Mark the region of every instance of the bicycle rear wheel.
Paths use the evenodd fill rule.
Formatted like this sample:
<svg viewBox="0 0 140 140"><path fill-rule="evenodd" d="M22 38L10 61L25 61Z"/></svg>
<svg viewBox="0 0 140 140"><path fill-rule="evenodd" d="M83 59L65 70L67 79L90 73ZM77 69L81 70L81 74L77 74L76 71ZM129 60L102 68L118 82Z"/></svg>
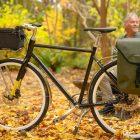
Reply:
<svg viewBox="0 0 140 140"><path fill-rule="evenodd" d="M91 106L91 111L95 119L102 129L108 133L108 132L113 134L116 133L122 134L127 137L131 137L136 139L140 139L140 109L138 105L140 105L140 100L138 96L127 95L126 93L121 92L115 83L109 78L105 72L106 71L110 73L114 78L116 77L113 71L117 68L117 61L114 61L104 66L104 70L102 69L98 72L91 82L91 86L89 92L89 103L95 105ZM112 96L113 95L111 98L110 93L110 89L111 91ZM105 100L104 95L104 93L107 98ZM109 89L107 82L108 84L109 82L110 88ZM107 107L108 104L108 109Z"/></svg>
<svg viewBox="0 0 140 140"><path fill-rule="evenodd" d="M37 67L30 63L28 65L26 73L21 83L20 92L21 96L18 98L14 98L12 101L5 97L10 93L12 86L17 76L19 70L22 63L22 61L14 59L10 59L8 60L4 60L0 61L0 127L3 127L4 129L19 130L29 130L35 126L42 120L46 113L48 109L49 103L49 93L48 86L45 81Z"/></svg>

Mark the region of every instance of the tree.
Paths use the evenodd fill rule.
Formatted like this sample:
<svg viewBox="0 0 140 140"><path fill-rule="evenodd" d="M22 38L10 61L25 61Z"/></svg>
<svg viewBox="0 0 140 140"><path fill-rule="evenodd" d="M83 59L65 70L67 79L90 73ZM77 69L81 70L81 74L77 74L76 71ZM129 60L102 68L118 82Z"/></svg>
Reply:
<svg viewBox="0 0 140 140"><path fill-rule="evenodd" d="M96 1L98 0L93 0L93 5L97 11L99 16L100 16L100 27L106 27L107 25L107 13L110 1L111 0L104 0ZM104 34L101 39L101 42L102 46L101 44L102 55L103 57L110 56L110 53L109 42L106 34Z"/></svg>
<svg viewBox="0 0 140 140"><path fill-rule="evenodd" d="M94 18L95 20L94 16L91 16L90 13L89 13L92 7L90 6L92 6L96 9L98 16L99 14L100 19L99 26L102 27L106 27L107 25L107 12L109 5L110 0L99 0L101 1L94 0L90 1L90 0L89 1L81 0L75 0L73 1L69 0L69 3L68 8L69 8L79 15L81 18L83 22L82 22L84 27L87 28L88 26L88 21L89 19L94 21L95 23ZM103 35L102 39L102 43L101 48L103 58L104 57L110 55L110 50L108 46L109 46L108 44L108 40L106 35ZM95 35L90 32L88 32L89 35L92 39L94 41L96 40Z"/></svg>

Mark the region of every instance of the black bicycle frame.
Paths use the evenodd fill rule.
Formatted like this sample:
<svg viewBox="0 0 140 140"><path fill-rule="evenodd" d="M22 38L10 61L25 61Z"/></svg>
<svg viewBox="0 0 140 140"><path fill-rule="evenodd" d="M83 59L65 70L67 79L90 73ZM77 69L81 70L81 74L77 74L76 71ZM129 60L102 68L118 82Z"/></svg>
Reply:
<svg viewBox="0 0 140 140"><path fill-rule="evenodd" d="M48 45L40 44L35 44L35 39L33 38L31 38L29 43L27 52L23 62L23 64L22 64L17 77L17 81L18 81L23 78L26 72L26 68L28 64L29 60L30 62L31 57L38 63L47 74L52 81L59 89L65 96L73 105L79 105L79 107L84 107L84 108L92 106L96 106L96 104L92 104L86 103L82 104L83 99L87 84L87 83L90 73L92 66L93 61L94 59L103 71L114 81L116 81L115 80L112 74L108 72L104 69L104 67L101 62L98 61L98 59L96 59L94 55L95 55L96 51L96 47L93 46L92 49L76 48L72 47L74 48L63 46ZM90 57L89 62L87 67L86 72L82 86L79 97L78 102L74 100L68 92L63 86L49 70L42 62L33 52L34 48L46 48L62 50L70 51L74 51L90 53Z"/></svg>
<svg viewBox="0 0 140 140"><path fill-rule="evenodd" d="M61 47L59 46L46 45L40 44L35 44L34 47L39 48L46 48L55 49L62 50L73 51L84 52L92 54L90 56L90 58L87 68L84 80L80 94L78 102L78 104L81 104L81 103L83 99L84 94L86 87L89 76L91 69L94 58L94 56L96 51L96 47L92 47L92 50L90 49L76 48L72 47L74 48L62 46ZM42 68L47 74L49 77L53 82L60 90L70 102L74 105L76 105L77 103L71 96L68 92L63 86L55 77L49 70L41 61L33 52L32 55L32 56L35 60Z"/></svg>
<svg viewBox="0 0 140 140"><path fill-rule="evenodd" d="M115 81L113 75L105 70L103 65L96 59L94 55L95 55L96 51L96 47L93 46L92 49L76 48L72 47L74 48L63 46L48 45L40 44L35 44L35 40L31 38L29 44L27 52L22 65L19 71L17 78L18 81L23 78L26 72L26 68L29 61L30 61L31 57L38 63L47 74L52 81L59 89L65 96L73 105L79 105L79 107L85 107L96 106L96 104L90 104L86 103L82 104L84 94L86 89L87 83L90 73L92 66L93 60L95 60L98 64L102 70L104 70L107 75L114 81ZM42 62L33 52L34 48L46 48L62 50L70 51L74 51L90 53L90 57L89 62L87 67L86 72L82 86L79 97L78 102L74 100L68 92L63 86L55 77L49 70Z"/></svg>

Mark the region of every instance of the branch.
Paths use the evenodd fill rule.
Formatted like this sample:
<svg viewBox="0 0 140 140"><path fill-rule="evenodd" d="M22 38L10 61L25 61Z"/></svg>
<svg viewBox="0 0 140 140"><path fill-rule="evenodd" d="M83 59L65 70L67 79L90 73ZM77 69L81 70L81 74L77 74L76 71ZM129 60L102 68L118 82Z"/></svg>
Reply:
<svg viewBox="0 0 140 140"><path fill-rule="evenodd" d="M109 6L110 0L107 1L106 10Z"/></svg>
<svg viewBox="0 0 140 140"><path fill-rule="evenodd" d="M74 9L76 8L72 7L73 9L73 11L77 12L82 19L83 20L83 24L85 28L88 28L86 17L83 16L79 9ZM91 39L94 41L96 40L96 37L89 31L87 32Z"/></svg>
<svg viewBox="0 0 140 140"><path fill-rule="evenodd" d="M83 8L83 4L81 7L81 3L80 3L76 0L72 0L72 2L71 2L69 7L67 7L79 15L83 21L82 23L85 28L88 28L87 21L87 9L84 8L86 7L85 4ZM92 32L89 31L87 32L90 37L93 41L96 41L96 37L95 36Z"/></svg>
<svg viewBox="0 0 140 140"><path fill-rule="evenodd" d="M100 8L98 6L96 1L94 0L93 0L93 4L97 11L100 16Z"/></svg>

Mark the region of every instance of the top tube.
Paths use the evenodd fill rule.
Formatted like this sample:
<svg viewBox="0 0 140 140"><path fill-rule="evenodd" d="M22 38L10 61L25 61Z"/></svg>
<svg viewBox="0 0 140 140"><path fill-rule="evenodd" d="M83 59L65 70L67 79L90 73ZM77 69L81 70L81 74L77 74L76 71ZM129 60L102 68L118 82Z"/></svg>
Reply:
<svg viewBox="0 0 140 140"><path fill-rule="evenodd" d="M58 47L58 49L75 51L88 52L90 52L91 53L95 47L96 49L99 45L100 39L103 33L108 33L116 30L116 28L114 27L108 27L104 28L86 28L85 31L95 32L92 34L96 34L95 40L93 45L92 47L93 49L89 50L85 49L85 50L81 48L80 49L72 48L71 50L69 46L69 48L67 47L62 47L64 48L57 46L46 45L38 44L34 46L36 47L42 47L54 49L57 49L56 47ZM37 28L43 26L40 24L23 24L21 27L24 29L28 29L26 30L31 31L33 32L31 38L31 39L35 41L36 39Z"/></svg>

